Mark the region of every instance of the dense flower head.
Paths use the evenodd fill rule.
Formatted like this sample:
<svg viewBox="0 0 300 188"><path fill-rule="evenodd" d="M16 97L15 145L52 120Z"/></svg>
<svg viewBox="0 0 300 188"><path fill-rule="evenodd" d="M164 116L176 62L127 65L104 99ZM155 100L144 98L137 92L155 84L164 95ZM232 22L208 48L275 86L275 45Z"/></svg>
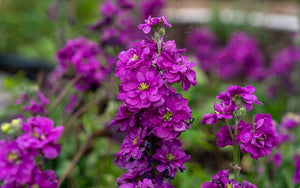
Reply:
<svg viewBox="0 0 300 188"><path fill-rule="evenodd" d="M33 114L47 114L46 106L51 102L44 96L44 94L40 91L37 92L37 97L36 99L32 98L30 99L27 94L22 94L20 98L15 101L15 103L16 105L23 104L25 103L25 105L23 106L22 110L25 111L31 112ZM26 104L28 102L30 103Z"/></svg>
<svg viewBox="0 0 300 188"><path fill-rule="evenodd" d="M220 50L216 55L215 59L218 69L218 74L221 78L226 80L234 78L240 78L247 77L253 80L260 80L264 78L266 71L264 67L264 58L261 52L255 39L252 38L245 33L241 32L236 32L231 35L229 40L224 49Z"/></svg>
<svg viewBox="0 0 300 188"><path fill-rule="evenodd" d="M136 115L137 110L133 109L129 109L126 105L123 105L119 107L119 111L117 115L116 113L116 117L113 121L112 119L111 125L119 125L119 129L122 133L123 132L135 126L136 122L136 118L135 113Z"/></svg>
<svg viewBox="0 0 300 188"><path fill-rule="evenodd" d="M294 172L293 181L294 184L299 184L300 182L300 155L296 153L295 155L294 153L293 159L293 163L295 168Z"/></svg>
<svg viewBox="0 0 300 188"><path fill-rule="evenodd" d="M229 179L229 170L222 170L217 173L219 174L214 175L211 182L206 182L201 185L201 188L230 188L228 187L237 188L256 188L258 187L254 185L244 180L243 180L241 184L237 182L237 181L233 179Z"/></svg>
<svg viewBox="0 0 300 188"><path fill-rule="evenodd" d="M99 59L101 56L105 56L104 52L99 48L96 42L92 42L82 37L80 38L74 39L67 42L63 48L59 50L57 56L59 63L58 71L59 69L63 74L67 76L71 76L76 74L79 78L76 84L76 88L81 91L83 90L93 89L93 87L98 87L104 79L106 75L110 72L111 68L110 61L107 60L106 57L103 57L101 63ZM110 64L106 66L103 66L104 62Z"/></svg>
<svg viewBox="0 0 300 188"><path fill-rule="evenodd" d="M165 17L164 16L158 17L151 17L151 15L149 15L149 16L146 20L145 18L145 23L143 24L141 24L137 27L141 30L146 34L150 33L153 26L155 26L159 24L161 24L163 26L172 27L172 25L168 23Z"/></svg>
<svg viewBox="0 0 300 188"><path fill-rule="evenodd" d="M0 143L0 180L4 180L6 184L7 183L11 183L15 182L20 184L24 184L30 181L32 175L31 172L33 170L34 166L34 160L35 158L38 154L37 150L24 150L16 141L12 141L8 140L9 141L2 140Z"/></svg>
<svg viewBox="0 0 300 188"><path fill-rule="evenodd" d="M27 120L27 122L22 123L22 127L24 132L24 134L19 137L18 137L17 141L19 145L23 148L28 149L41 149L43 154L46 158L51 159L56 158L57 156L60 152L61 147L57 142L58 139L63 130L63 126L58 126L54 128L54 125L52 120L44 117L38 116L36 117L32 117Z"/></svg>
<svg viewBox="0 0 300 188"><path fill-rule="evenodd" d="M47 170L43 171L40 170L39 166L35 166L32 173L34 174L34 175L29 183L29 188L57 188L58 185L55 172L51 170Z"/></svg>
<svg viewBox="0 0 300 188"><path fill-rule="evenodd" d="M232 115L231 115L238 107L234 104L236 103L232 102L227 106L226 107L225 103L221 102L221 104L214 103L214 110L215 110L214 114L212 114L208 113L204 115L202 120L201 121L202 124L216 124L219 120L226 119L232 119Z"/></svg>
<svg viewBox="0 0 300 188"><path fill-rule="evenodd" d="M221 100L224 104L229 105L234 101L237 106L243 105L245 106L247 111L251 110L253 107L254 102L256 104L262 105L262 103L258 101L256 96L253 93L255 92L255 88L253 86L249 85L244 87L230 85L227 89L226 92L222 92L215 98Z"/></svg>
<svg viewBox="0 0 300 188"><path fill-rule="evenodd" d="M255 116L254 125L250 124L247 124L236 136L235 140L236 144L240 143L241 150L244 154L245 152L249 153L252 158L257 160L257 159L262 157L271 153L271 149L275 147L279 142L279 137L275 127L273 123L272 118L270 114L260 114L260 113Z"/></svg>

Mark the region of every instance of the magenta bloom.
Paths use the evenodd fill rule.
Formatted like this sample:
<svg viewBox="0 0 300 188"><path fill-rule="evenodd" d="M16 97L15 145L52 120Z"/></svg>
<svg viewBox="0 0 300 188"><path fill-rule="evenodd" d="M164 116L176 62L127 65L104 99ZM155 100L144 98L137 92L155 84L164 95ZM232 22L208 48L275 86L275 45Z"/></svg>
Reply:
<svg viewBox="0 0 300 188"><path fill-rule="evenodd" d="M12 184L17 183L24 184L29 182L32 176L32 171L34 167L34 160L35 158L38 154L37 150L25 150L15 141L8 141L2 140L0 143L0 180L4 180L6 184Z"/></svg>
<svg viewBox="0 0 300 188"><path fill-rule="evenodd" d="M155 17L151 18L151 14L148 18L149 19L145 19L145 23L143 24L138 25L138 29L143 30L144 33L146 34L150 33L152 26L160 24L163 26L172 27L172 25L168 23L165 17L163 16L159 17Z"/></svg>
<svg viewBox="0 0 300 188"><path fill-rule="evenodd" d="M243 129L236 136L236 144L240 142L241 151L244 153L246 152L251 154L250 156L254 159L258 160L257 159L262 157L271 153L271 149L275 147L279 142L279 137L276 131L276 129L272 121L272 118L270 114L257 114L255 118L255 122L253 126L250 124L245 125Z"/></svg>
<svg viewBox="0 0 300 188"><path fill-rule="evenodd" d="M101 14L106 18L109 18L116 15L118 13L119 9L120 8L116 5L110 0L106 0L102 5L100 9Z"/></svg>
<svg viewBox="0 0 300 188"><path fill-rule="evenodd" d="M236 86L232 86L232 85L227 88L226 92L222 92L215 98L222 100L220 101L225 103L223 104L229 105L232 101L236 103L237 105L241 104L245 106L247 111L251 110L253 107L253 103L255 103L260 105L264 104L257 100L257 98L253 93L255 92L255 88L254 87L250 85L244 87Z"/></svg>
<svg viewBox="0 0 300 188"><path fill-rule="evenodd" d="M57 142L58 139L63 130L63 126L58 126L54 128L54 126L53 121L47 118L39 116L35 117L37 118L33 117L29 118L26 123L22 123L22 126L25 133L18 138L17 141L19 145L23 148L32 149L41 149L44 156L49 159L53 159L56 158L59 153L60 153L61 147Z"/></svg>
<svg viewBox="0 0 300 188"><path fill-rule="evenodd" d="M38 99L37 100L31 99L28 105L24 105L22 109L24 111L28 111L32 113L33 114L47 114L46 106L51 102L46 98L42 92L38 91L37 95L38 97ZM23 103L26 97L25 95L22 95L21 98L16 101L16 104L19 104L19 102Z"/></svg>
<svg viewBox="0 0 300 188"><path fill-rule="evenodd" d="M285 115L281 123L281 127L282 126L288 129L292 129L298 126L299 126L300 122L300 115L296 114L288 113L290 114Z"/></svg>
<svg viewBox="0 0 300 188"><path fill-rule="evenodd" d="M222 147L224 147L228 145L233 145L232 139L228 128L225 124L224 126L222 126L219 132L219 133L216 134L217 140L218 138L217 142L217 146ZM231 129L231 131L234 135L234 125L230 126Z"/></svg>
<svg viewBox="0 0 300 188"><path fill-rule="evenodd" d="M143 18L145 19L149 17L147 16L159 16L163 7L165 6L166 2L166 0L140 0L140 5L141 13L143 14Z"/></svg>
<svg viewBox="0 0 300 188"><path fill-rule="evenodd" d="M58 185L55 172L51 170L49 170L41 171L38 166L35 166L35 167L32 173L33 175L31 182L28 184L30 185L29 188L37 188L35 187L42 188L57 188Z"/></svg>
<svg viewBox="0 0 300 188"><path fill-rule="evenodd" d="M159 73L155 69L154 67L149 68L145 67L141 67L134 72L133 71L131 76L130 74L128 79L127 77L120 86L120 91L117 99L124 101L128 107L140 109L142 108L146 108L150 107L152 103L159 103L163 100L162 96L164 91L162 87L164 83Z"/></svg>
<svg viewBox="0 0 300 188"><path fill-rule="evenodd" d="M123 132L126 131L131 128L135 126L136 120L136 115L135 117L136 111L137 110L130 109L128 108L124 105L123 105L119 107L119 113L115 115L117 116L113 121L112 119L111 125L119 125L119 130Z"/></svg>
<svg viewBox="0 0 300 188"><path fill-rule="evenodd" d="M219 105L215 102L214 104L214 108L215 112L214 114L210 114L208 113L204 115L202 120L201 121L202 124L215 124L220 120L224 118L225 119L232 119L232 115L233 111L237 109L237 107L234 102L230 103L227 107L222 101Z"/></svg>
<svg viewBox="0 0 300 188"><path fill-rule="evenodd" d="M299 184L300 182L300 155L298 154L294 154L293 158L293 162L295 169L293 179L293 183L295 184Z"/></svg>
<svg viewBox="0 0 300 188"><path fill-rule="evenodd" d="M283 152L279 151L277 152L269 157L269 158L273 164L277 167L279 167L282 163L282 153Z"/></svg>
<svg viewBox="0 0 300 188"><path fill-rule="evenodd" d="M155 154L153 155L153 159L157 159L160 164L155 168L161 173L165 171L166 171L167 176L172 177L174 177L179 168L179 170L185 170L184 163L188 161L190 159L190 155L187 155L182 148L180 148L178 144L182 144L177 140L176 140L172 142L166 142L160 147L162 148L157 149Z"/></svg>
<svg viewBox="0 0 300 188"><path fill-rule="evenodd" d="M183 132L191 126L186 123L191 119L191 115L192 111L188 105L188 100L184 98L179 94L170 94L169 96L165 98L165 103L164 105L157 108L156 113L151 111L152 115L150 115L151 127L154 127L153 131L154 135L160 138L166 139L172 139L177 137L179 133Z"/></svg>
<svg viewBox="0 0 300 188"><path fill-rule="evenodd" d="M254 185L244 180L243 180L241 184L239 184L236 180L232 179L229 179L229 170L222 170L217 173L219 174L214 175L211 182L206 182L201 185L201 188L226 188L230 187L235 188L256 188L258 187Z"/></svg>
<svg viewBox="0 0 300 188"><path fill-rule="evenodd" d="M147 140L143 139L149 134L146 127L145 129L139 128L134 128L127 132L127 133L122 143L120 152L115 155L119 156L123 156L125 162L129 161L131 158L132 157L134 159L139 159L142 157L143 153L145 150L145 141Z"/></svg>

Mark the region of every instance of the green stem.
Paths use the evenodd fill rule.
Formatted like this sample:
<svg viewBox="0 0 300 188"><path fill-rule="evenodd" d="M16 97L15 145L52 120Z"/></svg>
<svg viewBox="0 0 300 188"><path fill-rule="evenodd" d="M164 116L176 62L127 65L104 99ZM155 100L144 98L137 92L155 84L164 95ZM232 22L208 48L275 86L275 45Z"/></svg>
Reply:
<svg viewBox="0 0 300 188"><path fill-rule="evenodd" d="M233 150L234 166L234 179L237 181L239 181L240 167L240 147L239 143L237 146L234 142L233 145ZM240 121L236 120L235 121L235 127L234 136L238 135L237 134L237 130L238 122Z"/></svg>

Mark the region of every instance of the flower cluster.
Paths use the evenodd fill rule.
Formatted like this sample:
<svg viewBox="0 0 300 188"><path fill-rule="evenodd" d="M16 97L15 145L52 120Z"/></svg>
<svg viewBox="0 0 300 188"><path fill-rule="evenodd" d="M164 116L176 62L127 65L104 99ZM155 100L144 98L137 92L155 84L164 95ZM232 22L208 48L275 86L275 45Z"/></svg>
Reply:
<svg viewBox="0 0 300 188"><path fill-rule="evenodd" d="M96 42L92 42L82 37L73 40L69 40L63 48L59 50L57 56L59 63L57 70L60 74L58 74L62 76L74 78L79 77L75 84L77 90L81 91L92 90L98 88L105 77L109 74L112 69L112 62L108 59L105 53L98 46Z"/></svg>
<svg viewBox="0 0 300 188"><path fill-rule="evenodd" d="M236 78L239 79L243 79L248 78L251 80L260 80L264 79L267 72L264 63L264 57L255 39L249 36L243 32L234 32L230 37L225 46L217 45L216 37L213 32L207 29L197 29L191 33L187 39L186 44L189 48L193 49L195 55L198 59L201 67L207 74L217 74L220 79L227 80Z"/></svg>
<svg viewBox="0 0 300 188"><path fill-rule="evenodd" d="M27 111L35 115L38 114L47 114L46 106L51 102L44 96L44 94L40 91L38 91L37 94L37 99L29 98L29 97L26 93L21 95L21 97L15 101L15 104L18 105L22 104L24 105L22 109L23 111Z"/></svg>
<svg viewBox="0 0 300 188"><path fill-rule="evenodd" d="M152 16L158 16L161 10L165 4L165 0L144 0L136 2L128 0L119 0L116 2L112 0L107 0L101 5L100 11L103 17L100 21L90 26L91 30L101 30L100 41L102 47L111 46L117 46L123 48L132 46L132 42L145 36L137 32L135 26L138 22L143 21L135 18L146 18L151 15Z"/></svg>
<svg viewBox="0 0 300 188"><path fill-rule="evenodd" d="M235 179L229 179L229 170L222 170L217 173L219 174L214 175L211 182L206 182L201 185L201 188L230 188L228 187L237 188L257 188L257 186L250 183L244 180L243 179L242 183L238 183Z"/></svg>
<svg viewBox="0 0 300 188"><path fill-rule="evenodd" d="M118 183L119 187L162 187L167 188L174 187L163 179L165 178L173 179L178 170L185 170L184 164L191 158L180 147L182 144L177 137L183 132L190 127L191 111L187 101L170 86L174 83L181 83L184 90L188 90L191 85L196 85L195 72L191 69L195 65L182 55L185 50L177 49L174 41L164 41L164 33L158 31L164 30L163 26L171 26L164 17L149 17L144 23L138 26L146 34L154 29L154 35L153 40L143 40L136 42L132 48L119 54L115 75L120 78L121 82L119 89L118 99L122 101L123 105L119 109L116 119L112 120L112 125L119 125L119 131L126 133L120 152L116 153L117 158L116 162L118 166L127 169L127 173L118 178Z"/></svg>
<svg viewBox="0 0 300 188"><path fill-rule="evenodd" d="M39 116L35 117L30 117L26 122L22 122L21 125L23 133L14 140L9 139L0 141L0 181L4 181L2 188L21 187L26 186L44 188L56 188L57 186L56 174L51 170L42 170L38 158L55 159L60 152L61 146L57 142L60 135L63 130L63 126L54 127L53 121L44 117Z"/></svg>

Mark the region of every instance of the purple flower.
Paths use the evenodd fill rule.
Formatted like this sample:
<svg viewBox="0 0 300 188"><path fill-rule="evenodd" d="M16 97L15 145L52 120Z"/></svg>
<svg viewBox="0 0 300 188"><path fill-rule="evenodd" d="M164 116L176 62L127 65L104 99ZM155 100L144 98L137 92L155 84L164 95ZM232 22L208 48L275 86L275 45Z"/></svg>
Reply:
<svg viewBox="0 0 300 188"><path fill-rule="evenodd" d="M149 17L147 16L159 16L162 8L165 6L166 2L165 0L141 0L140 3L140 7L142 15L143 13L143 18L145 19Z"/></svg>
<svg viewBox="0 0 300 188"><path fill-rule="evenodd" d="M277 167L279 167L282 163L282 152L279 151L277 152L269 157L269 158L273 164Z"/></svg>
<svg viewBox="0 0 300 188"><path fill-rule="evenodd" d="M217 39L213 32L210 29L206 28L200 28L190 32L186 40L186 46L192 50L194 55L198 58L201 68L207 73L211 73L213 72L215 68L214 57L216 52L217 44Z"/></svg>
<svg viewBox="0 0 300 188"><path fill-rule="evenodd" d="M124 105L123 105L119 107L119 113L115 115L117 116L113 121L112 119L111 125L119 125L119 130L123 132L126 131L131 128L135 126L136 122L136 118L135 113L136 115L136 110L132 109L130 109Z"/></svg>
<svg viewBox="0 0 300 188"><path fill-rule="evenodd" d="M236 180L232 179L229 179L229 170L222 170L217 173L219 174L214 175L211 182L206 182L201 185L201 188L226 188L230 187L235 188L257 188L256 186L244 180L243 180L241 184L239 184Z"/></svg>
<svg viewBox="0 0 300 188"><path fill-rule="evenodd" d="M135 159L139 159L142 157L143 153L145 150L145 144L146 140L144 138L148 135L149 135L147 128L144 129L140 128L134 128L127 132L127 133L122 143L120 152L116 154L116 155L125 157L124 158L125 163L126 162L130 160L131 158Z"/></svg>
<svg viewBox="0 0 300 188"><path fill-rule="evenodd" d="M130 9L134 7L134 2L133 2L129 0L118 0L118 4L121 8L126 9Z"/></svg>
<svg viewBox="0 0 300 188"><path fill-rule="evenodd" d="M231 36L228 42L223 50L219 50L216 55L215 59L216 63L216 66L218 70L219 77L226 80L234 78L249 78L253 80L260 80L264 78L266 74L266 71L264 65L264 57L255 39L242 32L234 32Z"/></svg>
<svg viewBox="0 0 300 188"><path fill-rule="evenodd" d="M191 115L192 111L188 105L188 100L184 98L179 94L170 94L169 96L165 97L165 104L156 109L156 113L151 111L150 119L151 123L151 127L154 127L153 131L154 135L160 138L166 139L173 139L177 137L179 133L183 132L191 126L186 123L191 119Z"/></svg>
<svg viewBox="0 0 300 188"><path fill-rule="evenodd" d="M33 175L31 182L28 184L30 184L29 188L37 188L35 187L42 188L57 188L58 185L55 172L51 170L49 170L41 171L38 166L35 166L32 173Z"/></svg>
<svg viewBox="0 0 300 188"><path fill-rule="evenodd" d="M247 111L251 110L253 107L253 103L255 103L260 105L264 104L257 100L257 98L253 93L255 92L255 88L254 87L250 85L244 87L236 86L232 86L232 85L227 88L226 92L221 92L216 98L216 99L220 99L224 104L229 105L232 101L235 102L236 105L243 105L245 106Z"/></svg>
<svg viewBox="0 0 300 188"><path fill-rule="evenodd" d="M106 18L109 18L116 15L118 13L119 9L120 8L116 5L110 0L106 0L102 5L100 9L101 14Z"/></svg>
<svg viewBox="0 0 300 188"><path fill-rule="evenodd" d="M143 24L138 25L138 29L143 30L144 33L146 34L150 33L152 26L156 25L161 24L161 26L173 27L172 26L172 25L168 23L165 17L163 16L159 17L155 17L151 18L151 14L148 18L149 19L145 19L145 23Z"/></svg>
<svg viewBox="0 0 300 188"><path fill-rule="evenodd" d="M2 140L0 143L0 180L5 180L6 183L10 183L14 182L22 184L28 183L30 181L31 177L31 173L34 167L34 160L38 153L36 150L25 150L15 141L8 141Z"/></svg>
<svg viewBox="0 0 300 188"><path fill-rule="evenodd" d="M120 90L119 92L118 99L124 101L128 107L140 109L142 108L146 108L150 107L152 103L159 103L163 100L162 95L164 91L162 87L164 83L159 73L152 67L150 69L146 67L141 67L134 72L126 78L120 86Z"/></svg>
<svg viewBox="0 0 300 188"><path fill-rule="evenodd" d="M165 171L168 177L174 177L179 168L179 170L185 170L184 163L188 161L190 159L190 155L187 155L182 148L179 147L181 143L177 140L175 140L175 141L163 143L160 148L155 151L157 152L153 155L153 159L154 159L158 160L159 164L159 165L155 168L161 173Z"/></svg>
<svg viewBox="0 0 300 188"><path fill-rule="evenodd" d="M281 127L282 126L288 129L292 129L296 127L300 124L300 115L296 114L288 113L289 114L285 115L281 123Z"/></svg>
<svg viewBox="0 0 300 188"><path fill-rule="evenodd" d="M214 114L210 114L208 113L204 115L202 120L201 121L202 124L216 124L219 120L224 118L225 119L230 119L232 118L231 113L232 115L233 111L237 109L237 107L234 102L230 103L227 107L224 102L223 104L222 101L220 105L219 105L216 103L214 103L214 108L215 112Z"/></svg>
<svg viewBox="0 0 300 188"><path fill-rule="evenodd" d="M271 149L275 147L279 142L279 137L276 131L276 129L272 121L272 118L270 114L257 114L255 118L255 122L253 126L250 124L245 124L244 128L237 134L235 140L236 144L240 142L241 151L244 153L246 152L250 153L252 158L257 160L259 158L263 157L264 155L268 155L271 153Z"/></svg>
<svg viewBox="0 0 300 188"><path fill-rule="evenodd" d="M162 44L162 50L161 54L157 59L155 62L157 65L159 69L163 71L163 77L165 81L172 84L173 83L182 83L182 89L187 91L190 87L190 85L196 86L197 85L196 78L196 73L192 68L196 65L192 62L189 62L186 56L181 56L181 54L186 51L184 50L186 49L177 49L176 46L175 41L168 41Z"/></svg>
<svg viewBox="0 0 300 188"><path fill-rule="evenodd" d="M296 184L300 183L300 155L298 154L294 154L293 158L293 162L295 169L293 179L293 183Z"/></svg>
<svg viewBox="0 0 300 188"><path fill-rule="evenodd" d="M18 138L17 141L19 145L23 148L41 149L44 156L49 159L53 159L56 158L59 153L60 153L61 147L57 142L58 139L63 130L63 126L58 126L54 128L54 126L53 121L47 118L39 116L35 117L37 118L33 117L29 118L26 123L22 123L22 126L25 133Z"/></svg>
<svg viewBox="0 0 300 188"><path fill-rule="evenodd" d="M222 147L224 147L228 145L233 145L232 138L231 139L231 134L230 134L228 126L224 125L225 126L222 126L219 132L219 133L216 134L217 140L218 138L217 142L217 146ZM234 133L234 125L230 126L231 130L232 133Z"/></svg>
<svg viewBox="0 0 300 188"><path fill-rule="evenodd" d="M24 111L28 111L32 113L33 114L47 114L46 107L50 102L44 95L42 92L38 91L37 96L38 96L38 100L30 99L30 101L28 105L23 106L22 110ZM23 102L22 99L20 99L15 102ZM25 96L21 96L21 98L25 98Z"/></svg>

